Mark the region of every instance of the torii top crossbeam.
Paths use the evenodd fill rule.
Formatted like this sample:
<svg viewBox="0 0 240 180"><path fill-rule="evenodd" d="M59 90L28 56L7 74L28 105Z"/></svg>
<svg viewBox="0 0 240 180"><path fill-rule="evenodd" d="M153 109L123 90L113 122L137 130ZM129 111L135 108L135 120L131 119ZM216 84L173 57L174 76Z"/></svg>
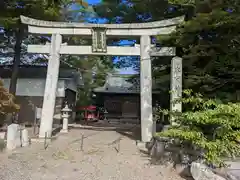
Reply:
<svg viewBox="0 0 240 180"><path fill-rule="evenodd" d="M21 19L22 23L35 26L49 27L56 28L92 28L97 27L101 28L114 29L130 29L149 28L159 28L169 26L175 26L182 22L184 18L184 16L177 17L175 18L158 21L143 23L134 23L114 24L100 24L84 23L64 22L46 21L42 20L38 20L24 16L21 16Z"/></svg>
<svg viewBox="0 0 240 180"><path fill-rule="evenodd" d="M98 28L106 29L106 35L115 36L136 36L149 35L168 34L175 30L176 26L180 23L184 21L184 16L177 17L175 18L158 21L143 23L136 23L114 24L95 24L85 23L65 22L61 22L47 21L39 20L23 16L21 16L21 20L23 24L27 24L29 28L28 30L30 33L45 34L53 34L55 33L73 35L91 35L92 33L91 29Z"/></svg>

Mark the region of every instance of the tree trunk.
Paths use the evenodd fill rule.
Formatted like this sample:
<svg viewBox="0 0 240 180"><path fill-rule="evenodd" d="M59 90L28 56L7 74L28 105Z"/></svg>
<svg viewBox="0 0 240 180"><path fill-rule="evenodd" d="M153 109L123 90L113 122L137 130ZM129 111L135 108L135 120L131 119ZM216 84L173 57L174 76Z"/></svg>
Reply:
<svg viewBox="0 0 240 180"><path fill-rule="evenodd" d="M16 41L14 49L14 59L12 69L12 74L10 82L9 92L15 96L16 94L17 81L18 77L19 67L21 60L21 47L23 36L23 30L20 26L19 29L17 29L15 33L15 37ZM9 124L13 123L13 114L7 114L6 119L6 123Z"/></svg>
<svg viewBox="0 0 240 180"><path fill-rule="evenodd" d="M14 49L15 53L14 54L14 58L12 70L12 74L10 83L9 92L14 95L16 95L16 89L18 76L20 61L21 63L21 47L23 36L23 29L20 27L17 31L16 29L15 35L16 41Z"/></svg>

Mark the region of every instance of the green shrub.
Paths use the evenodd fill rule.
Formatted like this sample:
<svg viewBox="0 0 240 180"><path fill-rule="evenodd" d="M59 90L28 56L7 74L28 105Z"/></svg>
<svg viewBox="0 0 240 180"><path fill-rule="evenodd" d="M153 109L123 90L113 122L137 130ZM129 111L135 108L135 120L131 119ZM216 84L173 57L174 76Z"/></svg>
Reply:
<svg viewBox="0 0 240 180"><path fill-rule="evenodd" d="M224 166L223 159L225 157L234 157L240 155L240 147L239 143L240 139L240 103L232 103L224 104L219 101L212 99L204 99L201 94L195 94L190 90L185 90L183 94L183 98L181 100L185 108L183 113L170 112L166 110L161 111L164 113L172 115L177 125L171 126L169 130L155 134L158 136L168 137L180 140L180 144L189 144L190 143L192 147L197 148L204 150L204 160L208 163L218 166Z"/></svg>

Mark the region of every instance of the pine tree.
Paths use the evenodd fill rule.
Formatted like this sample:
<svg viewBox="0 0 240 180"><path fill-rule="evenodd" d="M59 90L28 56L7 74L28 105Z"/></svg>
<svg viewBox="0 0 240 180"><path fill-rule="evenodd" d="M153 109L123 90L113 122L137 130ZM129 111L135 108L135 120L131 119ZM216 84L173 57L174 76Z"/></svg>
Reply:
<svg viewBox="0 0 240 180"><path fill-rule="evenodd" d="M181 51L179 55L183 57L184 69L184 82L185 88L192 89L196 91L200 91L205 95L215 96L233 100L239 100L239 87L240 66L239 61L240 53L239 55L240 30L239 25L240 21L239 17L240 13L240 2L231 0L223 1L206 0L204 1L195 1L175 0L172 2L181 4L183 6L194 7L194 13L192 19L178 27L176 32L167 37L159 37L162 44L166 45L179 47Z"/></svg>
<svg viewBox="0 0 240 180"><path fill-rule="evenodd" d="M0 25L3 26L7 36L13 36L15 41L14 52L14 59L12 71L12 75L9 90L14 96L16 92L16 87L18 72L18 68L20 64L21 60L22 45L23 41L27 34L26 26L22 25L20 21L20 15L24 15L30 17L38 19L47 20L59 20L63 21L68 19L63 19L60 15L71 14L75 12L73 10L69 9L73 4L77 4L81 6L85 9L89 7L85 1L81 0L30 0L32 1L26 0L2 0L0 6ZM66 11L63 10L68 10Z"/></svg>
<svg viewBox="0 0 240 180"><path fill-rule="evenodd" d="M195 93L199 91L205 95L195 94L188 90L184 91L186 96L181 100L184 105L184 109L183 113L167 112L175 116L175 120L179 126L172 126L169 130L158 134L160 136L167 136L179 140L182 146L189 145L202 151L204 160L208 163L216 165L223 165L223 159L226 157L239 157L239 115L240 109L239 102L239 78L240 74L239 53L240 32L239 25L240 21L239 17L240 13L240 2L231 0L222 1L208 0L201 1L173 0L170 2L194 9L192 18L180 25L175 32L165 37L159 37L161 43L171 46L176 46L181 50L178 55L183 56L184 74L184 83L185 87L193 89ZM211 99L206 99L206 95L215 97ZM229 103L229 101L235 102L237 103Z"/></svg>
<svg viewBox="0 0 240 180"><path fill-rule="evenodd" d="M8 33L13 35L15 39L14 55L14 59L12 71L12 75L10 85L9 92L15 95L16 91L16 86L18 74L19 64L20 66L21 54L21 48L22 42L24 38L27 34L26 33L26 26L22 25L20 21L20 15L23 15L41 19L53 20L57 18L59 14L59 10L61 3L61 1L53 0L31 0L33 1L25 0L4 0L1 5L0 10L0 23Z"/></svg>

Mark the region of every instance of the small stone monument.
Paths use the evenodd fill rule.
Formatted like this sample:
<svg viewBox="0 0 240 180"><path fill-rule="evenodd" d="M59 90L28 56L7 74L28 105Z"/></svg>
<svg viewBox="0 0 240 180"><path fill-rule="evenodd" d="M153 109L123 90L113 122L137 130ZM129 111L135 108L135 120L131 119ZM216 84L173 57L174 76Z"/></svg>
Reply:
<svg viewBox="0 0 240 180"><path fill-rule="evenodd" d="M35 110L34 126L33 132L35 136L37 133L39 133L39 127L41 116L42 108L40 108L36 107Z"/></svg>
<svg viewBox="0 0 240 180"><path fill-rule="evenodd" d="M5 139L6 132L0 132L0 139Z"/></svg>
<svg viewBox="0 0 240 180"><path fill-rule="evenodd" d="M23 129L21 132L21 137L22 137L21 141L22 143L22 147L30 146L29 145L29 141L28 130L27 129Z"/></svg>
<svg viewBox="0 0 240 180"><path fill-rule="evenodd" d="M107 114L108 116L108 112L106 108L104 111L104 120L107 121L108 121Z"/></svg>
<svg viewBox="0 0 240 180"><path fill-rule="evenodd" d="M157 127L157 120L155 118L153 121L152 132L153 137L156 133Z"/></svg>
<svg viewBox="0 0 240 180"><path fill-rule="evenodd" d="M68 107L67 103L65 106L61 111L62 111L63 125L62 130L59 132L63 133L67 133L68 131L68 123L70 115L69 112L73 111Z"/></svg>
<svg viewBox="0 0 240 180"><path fill-rule="evenodd" d="M20 126L18 124L14 124L14 123L10 125L9 125L7 129L7 148L8 150L12 150L18 147L21 147L21 133Z"/></svg>

